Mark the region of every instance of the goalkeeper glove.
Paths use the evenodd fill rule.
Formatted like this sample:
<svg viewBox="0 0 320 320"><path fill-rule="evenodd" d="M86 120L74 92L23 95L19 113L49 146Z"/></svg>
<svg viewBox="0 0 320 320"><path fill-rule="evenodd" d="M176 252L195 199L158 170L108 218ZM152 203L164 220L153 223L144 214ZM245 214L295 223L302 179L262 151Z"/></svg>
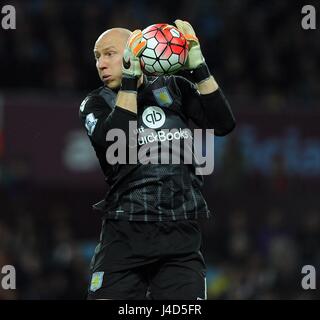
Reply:
<svg viewBox="0 0 320 320"><path fill-rule="evenodd" d="M206 61L205 60L202 54L199 41L191 24L186 21L184 21L177 19L175 23L179 31L183 34L186 39L188 43L189 51L187 60L185 64L185 69L189 70L193 70L197 68L202 64Z"/></svg>
<svg viewBox="0 0 320 320"><path fill-rule="evenodd" d="M193 78L196 83L199 83L210 78L211 75L202 53L201 50L199 41L191 24L186 21L184 21L177 19L175 23L179 31L183 34L186 39L188 43L189 51L187 59L184 67L186 71L187 70L191 71Z"/></svg>
<svg viewBox="0 0 320 320"><path fill-rule="evenodd" d="M121 86L123 90L136 90L136 86L137 80L141 77L142 73L139 57L146 46L146 41L142 39L142 34L141 30L135 30L131 35L128 40L124 51L123 60L122 72L123 72L122 82L122 86Z"/></svg>

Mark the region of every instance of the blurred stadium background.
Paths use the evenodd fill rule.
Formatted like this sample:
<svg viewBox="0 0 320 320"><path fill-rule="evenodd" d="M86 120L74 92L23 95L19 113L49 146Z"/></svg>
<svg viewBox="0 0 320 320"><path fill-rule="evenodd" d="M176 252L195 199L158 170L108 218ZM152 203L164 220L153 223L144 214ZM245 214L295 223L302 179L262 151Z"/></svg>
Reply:
<svg viewBox="0 0 320 320"><path fill-rule="evenodd" d="M300 26L302 5L294 6L289 1L219 0L195 1L191 0L133 1L98 0L84 1L23 0L7 2L17 8L17 30L0 31L0 265L13 264L17 271L17 291L0 291L0 299L85 299L88 277L88 265L100 233L100 217L91 211L91 205L101 199L104 193L104 182L92 149L78 119L78 108L86 94L100 85L96 72L92 49L97 36L107 28L121 26L132 29L145 27L156 22L172 22L179 17L190 21L199 35L204 53L213 73L229 98L237 120L237 128L229 137L215 139L215 173L206 178L204 192L214 218L203 226L203 251L208 264L208 299L306 299L319 298L319 291L302 291L301 286L301 267L307 263L320 267L320 210L318 198L320 183L320 131L319 127L320 57L319 30L303 31Z"/></svg>

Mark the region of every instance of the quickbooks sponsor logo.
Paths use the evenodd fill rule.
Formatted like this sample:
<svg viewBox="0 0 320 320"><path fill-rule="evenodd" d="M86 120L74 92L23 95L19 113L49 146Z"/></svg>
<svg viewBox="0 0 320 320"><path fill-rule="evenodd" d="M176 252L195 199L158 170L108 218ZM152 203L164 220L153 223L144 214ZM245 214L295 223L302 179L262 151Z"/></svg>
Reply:
<svg viewBox="0 0 320 320"><path fill-rule="evenodd" d="M164 125L166 118L164 111L160 108L155 106L151 106L144 110L142 117L143 123L148 127L152 129L156 129L159 128Z"/></svg>
<svg viewBox="0 0 320 320"><path fill-rule="evenodd" d="M160 131L156 132L152 130L145 130L144 133L152 132L149 134L145 134L147 135L142 136L143 133L140 132L138 140L138 143L140 146L145 144L159 141L162 142L167 141L171 141L174 139L178 140L192 138L192 136L189 131L189 130L180 128L179 130L174 130L164 129Z"/></svg>

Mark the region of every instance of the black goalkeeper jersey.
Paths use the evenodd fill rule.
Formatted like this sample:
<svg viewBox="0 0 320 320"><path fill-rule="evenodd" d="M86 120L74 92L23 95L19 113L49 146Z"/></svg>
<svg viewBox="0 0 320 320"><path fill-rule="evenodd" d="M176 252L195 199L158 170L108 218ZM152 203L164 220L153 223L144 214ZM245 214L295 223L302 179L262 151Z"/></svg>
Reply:
<svg viewBox="0 0 320 320"><path fill-rule="evenodd" d="M122 129L129 137L129 121L136 121L137 134L136 139L137 152L142 146L150 145L150 149L157 148L162 151L161 141L168 140L180 140L181 148L185 145L182 140L193 140L192 132L189 128L189 119L202 129L215 129L214 133L221 136L230 132L236 124L229 105L220 89L213 93L206 95L200 95L193 83L180 76L162 76L154 78L144 77L143 85L138 89L138 109L137 114L116 106L116 99L117 93L106 87L102 87L91 92L82 102L79 115L98 158L101 167L106 179L108 189L104 199L93 207L103 212L107 219L117 219L135 221L168 221L186 219L196 219L201 216L209 217L209 210L201 192L203 177L195 174L196 162L194 158L191 164L171 164L161 164L147 163L121 164L117 163L112 165L107 161L107 150L112 143L105 138L110 129ZM175 149L170 146L169 155ZM169 130L174 133L167 135ZM128 139L126 143L128 148Z"/></svg>

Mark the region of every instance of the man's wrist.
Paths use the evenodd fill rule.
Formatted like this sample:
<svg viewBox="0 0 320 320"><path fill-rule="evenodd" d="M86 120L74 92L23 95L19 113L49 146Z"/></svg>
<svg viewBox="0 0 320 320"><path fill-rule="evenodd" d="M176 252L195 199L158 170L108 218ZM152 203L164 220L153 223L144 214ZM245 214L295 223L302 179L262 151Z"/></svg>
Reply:
<svg viewBox="0 0 320 320"><path fill-rule="evenodd" d="M196 84L196 86L201 95L206 95L214 92L218 90L219 88L219 87L213 76L210 76L209 78Z"/></svg>
<svg viewBox="0 0 320 320"><path fill-rule="evenodd" d="M129 76L123 75L122 79L121 84L120 90L123 91L136 92L137 90L137 88L138 78L133 76Z"/></svg>

